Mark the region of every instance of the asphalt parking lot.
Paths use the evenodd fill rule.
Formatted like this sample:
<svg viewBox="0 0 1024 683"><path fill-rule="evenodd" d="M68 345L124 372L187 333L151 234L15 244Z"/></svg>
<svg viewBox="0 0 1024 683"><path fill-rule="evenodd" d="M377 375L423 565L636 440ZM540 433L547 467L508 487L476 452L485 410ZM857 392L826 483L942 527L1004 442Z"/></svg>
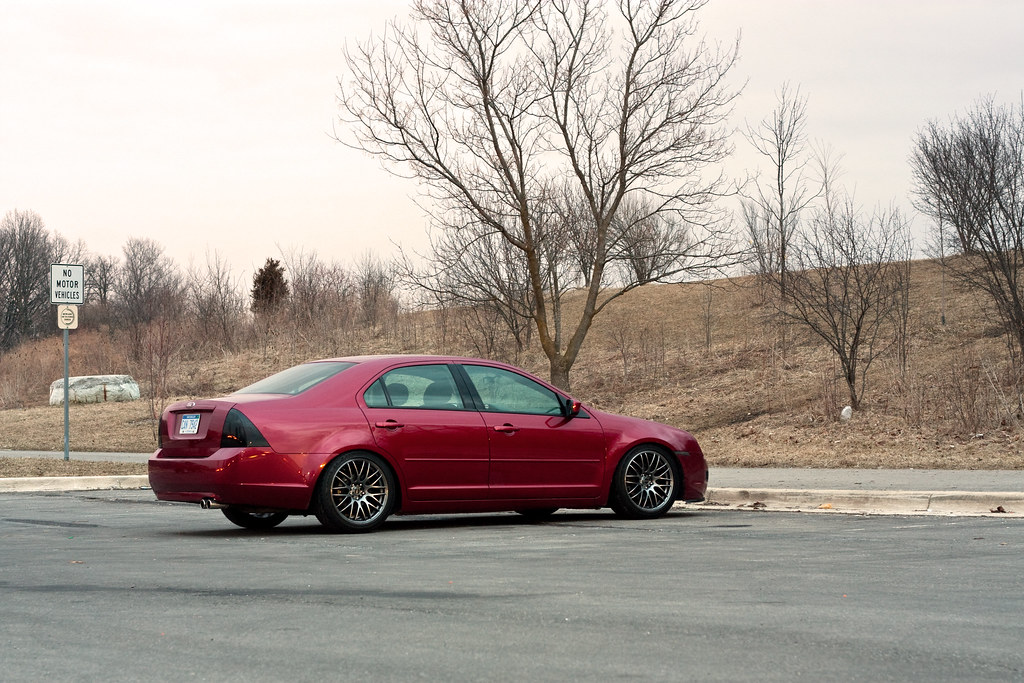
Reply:
<svg viewBox="0 0 1024 683"><path fill-rule="evenodd" d="M234 528L215 511L156 502L149 491L100 491L72 493L11 493L0 496L0 577L4 617L0 624L0 658L4 680L525 680L922 680L1009 680L1024 677L1021 566L1024 526L1018 519L784 514L727 510L680 511L656 521L623 521L606 512L559 513L548 523L530 524L514 514L393 518L376 534L352 536L326 534L312 519L293 518L273 532L253 533Z"/></svg>

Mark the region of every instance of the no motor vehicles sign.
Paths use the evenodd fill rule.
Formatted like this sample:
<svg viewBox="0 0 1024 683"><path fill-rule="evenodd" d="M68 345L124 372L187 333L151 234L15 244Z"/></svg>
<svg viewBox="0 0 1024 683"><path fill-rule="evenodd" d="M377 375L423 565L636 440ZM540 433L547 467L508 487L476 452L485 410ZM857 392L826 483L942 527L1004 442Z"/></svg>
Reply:
<svg viewBox="0 0 1024 683"><path fill-rule="evenodd" d="M51 304L60 305L58 311L58 327L63 330L64 348L64 461L69 460L69 361L69 330L78 328L78 306L84 304L84 266L77 264L51 264L50 292Z"/></svg>
<svg viewBox="0 0 1024 683"><path fill-rule="evenodd" d="M51 304L69 304L80 305L84 303L84 265L51 264L51 279L50 284Z"/></svg>

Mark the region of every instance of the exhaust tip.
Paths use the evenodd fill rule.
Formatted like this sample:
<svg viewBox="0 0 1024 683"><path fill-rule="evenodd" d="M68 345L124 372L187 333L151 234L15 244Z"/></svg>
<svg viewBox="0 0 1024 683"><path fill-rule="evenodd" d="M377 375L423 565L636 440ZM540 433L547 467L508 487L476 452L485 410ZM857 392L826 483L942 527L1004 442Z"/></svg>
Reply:
<svg viewBox="0 0 1024 683"><path fill-rule="evenodd" d="M205 510L214 509L218 509L226 507L224 504L219 503L208 497L201 499L199 503L201 508Z"/></svg>

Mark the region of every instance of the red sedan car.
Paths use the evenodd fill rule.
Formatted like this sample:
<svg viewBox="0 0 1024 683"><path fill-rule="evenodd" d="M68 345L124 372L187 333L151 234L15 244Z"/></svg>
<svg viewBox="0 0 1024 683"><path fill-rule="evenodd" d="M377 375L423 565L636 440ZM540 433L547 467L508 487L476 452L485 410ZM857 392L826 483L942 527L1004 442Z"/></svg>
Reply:
<svg viewBox="0 0 1024 683"><path fill-rule="evenodd" d="M160 447L148 461L150 483L159 500L190 502L221 510L230 521L245 528L272 528L292 514L314 514L327 528L357 533L378 528L390 514L516 511L531 517L545 517L559 508L611 508L623 517L650 518L665 514L676 500L703 501L707 483L707 467L701 448L690 433L662 424L602 412L585 406L534 376L506 364L479 359L429 356L375 356L322 360L295 366L222 398L174 403L165 410L160 423Z"/></svg>

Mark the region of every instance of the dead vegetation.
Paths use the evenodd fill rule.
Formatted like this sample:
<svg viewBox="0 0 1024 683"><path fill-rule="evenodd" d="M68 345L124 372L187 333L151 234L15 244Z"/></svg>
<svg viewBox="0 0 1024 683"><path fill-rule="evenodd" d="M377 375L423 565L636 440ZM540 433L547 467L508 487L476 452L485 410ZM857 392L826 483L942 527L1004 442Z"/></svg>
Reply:
<svg viewBox="0 0 1024 683"><path fill-rule="evenodd" d="M797 326L787 328L785 354L780 353L777 334L750 278L716 282L708 307L708 286L703 283L649 286L627 293L598 317L571 376L573 394L600 408L677 425L695 432L713 466L748 466L1018 469L1024 467L1021 442L1019 384L1009 364L1005 341L976 296L943 284L938 263L917 260L912 267L908 362L904 371L894 351L881 355L869 372L862 408L845 424L837 419L846 397L840 370L823 345ZM183 324L180 344L160 381L166 395L161 401L71 406L71 450L143 452L155 450L153 410L172 399L226 394L272 372L311 358L380 352L473 353L481 336L496 337L482 317L462 315L457 309L404 312L373 326L319 319L316 327L274 326L248 330L249 339L232 352L197 337ZM46 405L49 383L62 376L62 345L57 337L20 346L0 358L0 449L63 450L62 409ZM108 329L73 332L71 346L73 375L138 372ZM495 357L515 362L544 377L548 362L535 343L522 350L510 339L489 345ZM144 399L153 388L143 382Z"/></svg>
<svg viewBox="0 0 1024 683"><path fill-rule="evenodd" d="M147 467L145 463L127 463L96 461L68 460L38 457L30 458L0 456L0 477L6 478L19 477L53 477L146 475Z"/></svg>

